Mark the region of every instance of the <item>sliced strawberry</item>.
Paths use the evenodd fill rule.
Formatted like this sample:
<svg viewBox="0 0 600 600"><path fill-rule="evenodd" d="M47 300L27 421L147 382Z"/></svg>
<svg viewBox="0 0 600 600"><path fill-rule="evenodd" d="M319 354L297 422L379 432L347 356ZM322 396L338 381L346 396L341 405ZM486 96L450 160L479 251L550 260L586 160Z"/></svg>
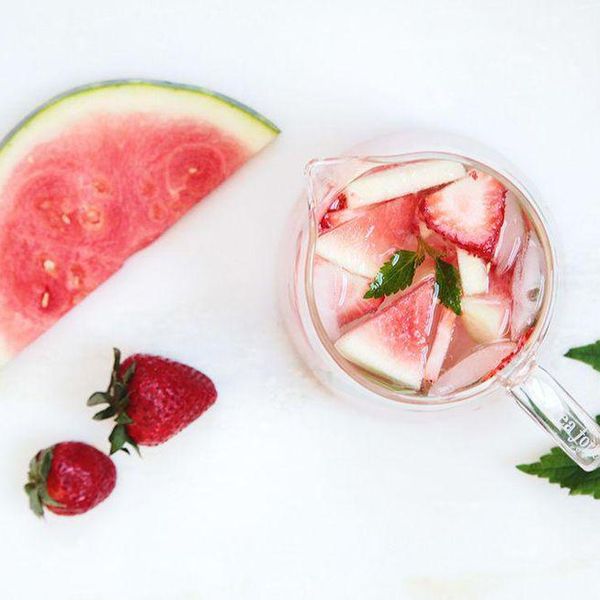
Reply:
<svg viewBox="0 0 600 600"><path fill-rule="evenodd" d="M414 196L407 196L379 205L367 211L362 215L321 234L316 242L316 254L352 272L373 279L381 266L393 252L399 249L412 250L416 248L416 238L412 232L416 202Z"/></svg>
<svg viewBox="0 0 600 600"><path fill-rule="evenodd" d="M447 261L454 263L456 258L456 247L450 242L436 232L428 228L422 220L416 219L415 233L420 236L428 245L440 254ZM419 196L419 202L422 200L423 196Z"/></svg>
<svg viewBox="0 0 600 600"><path fill-rule="evenodd" d="M370 312L374 312L384 300L384 298L363 299L365 294L369 288L370 281L366 278L347 271L338 266L317 257L314 264L313 277L313 284L316 302L322 322L330 338L335 339L339 336L340 329L346 325Z"/></svg>
<svg viewBox="0 0 600 600"><path fill-rule="evenodd" d="M436 330L435 336L430 353L425 366L425 379L430 382L434 382L437 380L448 351L454 332L456 318L456 314L450 309L443 307L442 312Z"/></svg>
<svg viewBox="0 0 600 600"><path fill-rule="evenodd" d="M505 202L505 189L495 178L478 171L471 171L467 176L424 198L421 203L421 211L428 227L453 242L458 246L488 261L492 258L504 218Z"/></svg>
<svg viewBox="0 0 600 600"><path fill-rule="evenodd" d="M428 347L427 339L431 329L434 305L434 280L431 278L411 289L392 304L341 337L336 343L336 348L345 358L369 371L380 375L409 388L417 390L421 387Z"/></svg>

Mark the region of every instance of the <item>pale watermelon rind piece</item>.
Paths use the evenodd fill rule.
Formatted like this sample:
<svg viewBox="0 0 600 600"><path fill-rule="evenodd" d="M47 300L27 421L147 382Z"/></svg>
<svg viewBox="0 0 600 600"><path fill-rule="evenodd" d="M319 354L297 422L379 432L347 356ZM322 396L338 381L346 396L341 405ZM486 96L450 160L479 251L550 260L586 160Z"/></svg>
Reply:
<svg viewBox="0 0 600 600"><path fill-rule="evenodd" d="M247 147L251 154L258 152L280 133L279 128L265 117L247 106L227 96L203 87L158 80L142 79L107 80L88 84L71 89L52 98L34 110L17 124L0 143L0 190L5 179L12 169L27 153L29 149L54 137L70 124L74 124L82 117L92 115L96 110L101 113L127 114L134 106L136 112L145 112L177 117L187 116L206 120L218 128L225 130Z"/></svg>

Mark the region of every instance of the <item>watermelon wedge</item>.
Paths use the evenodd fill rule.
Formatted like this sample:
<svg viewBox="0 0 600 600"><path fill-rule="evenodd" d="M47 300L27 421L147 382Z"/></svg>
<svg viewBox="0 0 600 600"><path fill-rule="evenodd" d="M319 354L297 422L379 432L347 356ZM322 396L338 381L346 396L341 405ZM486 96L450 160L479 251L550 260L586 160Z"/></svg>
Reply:
<svg viewBox="0 0 600 600"><path fill-rule="evenodd" d="M410 195L381 204L319 236L316 245L316 254L336 264L349 271L370 279L375 276L383 263L398 249L416 249L417 241L413 231L417 200L415 196Z"/></svg>
<svg viewBox="0 0 600 600"><path fill-rule="evenodd" d="M346 359L374 373L378 374L410 389L418 390L422 383L428 347L428 337L430 333L433 319L435 283L432 277L403 294L396 301L365 322L343 335L335 344L336 348Z"/></svg>
<svg viewBox="0 0 600 600"><path fill-rule="evenodd" d="M42 333L117 270L130 255L148 245L276 136L279 129L257 113L229 98L202 88L151 81L114 81L82 87L55 98L26 118L0 145L0 306L0 362L4 362Z"/></svg>

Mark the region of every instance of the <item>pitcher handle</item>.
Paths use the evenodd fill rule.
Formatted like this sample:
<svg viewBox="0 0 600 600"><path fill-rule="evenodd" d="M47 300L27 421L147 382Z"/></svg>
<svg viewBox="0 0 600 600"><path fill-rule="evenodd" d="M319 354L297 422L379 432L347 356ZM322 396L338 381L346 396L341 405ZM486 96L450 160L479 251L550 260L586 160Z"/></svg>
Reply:
<svg viewBox="0 0 600 600"><path fill-rule="evenodd" d="M523 380L516 384L506 383L507 389L521 407L544 429L550 434L566 454L585 471L592 471L600 466L600 427L596 422L554 378L541 366L535 365Z"/></svg>

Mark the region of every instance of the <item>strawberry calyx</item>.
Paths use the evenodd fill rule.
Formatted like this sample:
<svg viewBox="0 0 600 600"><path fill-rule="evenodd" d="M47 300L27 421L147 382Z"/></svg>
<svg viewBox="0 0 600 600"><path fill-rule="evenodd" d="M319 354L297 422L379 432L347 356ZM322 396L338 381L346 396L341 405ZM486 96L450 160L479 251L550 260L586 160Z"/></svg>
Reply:
<svg viewBox="0 0 600 600"><path fill-rule="evenodd" d="M31 460L29 464L28 481L24 487L24 491L28 495L30 508L37 517L44 517L44 506L51 506L62 507L63 505L52 498L49 494L47 488L47 479L52 463L54 445L38 452Z"/></svg>
<svg viewBox="0 0 600 600"><path fill-rule="evenodd" d="M129 449L125 446L128 444L140 454L138 444L132 439L127 430L127 425L134 422L127 413L130 400L128 390L128 385L135 373L136 363L132 362L123 375L120 374L121 360L121 351L117 348L113 348L114 359L110 382L106 391L95 392L87 400L87 406L97 406L103 404L109 405L95 414L92 418L96 420L114 419L115 425L109 437L111 455L120 450L129 454Z"/></svg>

